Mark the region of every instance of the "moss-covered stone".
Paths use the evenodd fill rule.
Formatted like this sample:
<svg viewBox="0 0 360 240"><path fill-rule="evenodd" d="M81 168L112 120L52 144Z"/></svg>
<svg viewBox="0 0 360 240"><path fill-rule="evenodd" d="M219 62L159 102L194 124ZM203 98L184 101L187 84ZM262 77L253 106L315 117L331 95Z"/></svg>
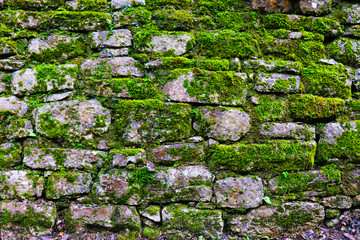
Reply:
<svg viewBox="0 0 360 240"><path fill-rule="evenodd" d="M34 9L36 10L46 8L55 8L59 7L65 3L65 0L40 0L42 1L36 0L7 0L8 7L9 6L13 8L18 8L26 10L30 9Z"/></svg>
<svg viewBox="0 0 360 240"><path fill-rule="evenodd" d="M259 96L255 96L253 97L257 103L251 115L251 119L257 120L261 122L268 121L273 121L284 120L288 118L289 112L289 108L287 99L283 98L277 98L276 96L272 95L261 95Z"/></svg>
<svg viewBox="0 0 360 240"><path fill-rule="evenodd" d="M342 113L345 109L345 101L341 99L337 98L325 98L312 95L295 95L290 97L289 101L289 105L290 111L292 115L295 119L301 119L307 121L312 121L318 119L324 119L333 118L337 116Z"/></svg>
<svg viewBox="0 0 360 240"><path fill-rule="evenodd" d="M360 66L359 62L360 56L360 41L358 40L347 38L341 38L334 41L328 45L326 49L328 54L330 57L343 63L344 64L353 66L357 67Z"/></svg>
<svg viewBox="0 0 360 240"><path fill-rule="evenodd" d="M252 171L272 171L279 172L293 170L301 170L310 169L313 167L316 148L316 143L313 141L306 142L298 141L292 141L280 140L278 141L270 141L265 144L251 144L221 145L215 145L211 147L210 152L211 160L208 164L213 169L225 169L237 172L244 173Z"/></svg>
<svg viewBox="0 0 360 240"><path fill-rule="evenodd" d="M100 12L105 11L103 12L109 11L109 4L107 0L71 0L73 1L68 1L65 3L65 7L67 10L74 11L89 11Z"/></svg>
<svg viewBox="0 0 360 240"><path fill-rule="evenodd" d="M44 12L17 10L5 10L0 12L0 22L4 24L8 27L14 29L20 30L27 29L31 29L42 28L45 21L47 17L45 13Z"/></svg>
<svg viewBox="0 0 360 240"><path fill-rule="evenodd" d="M20 164L21 162L21 153L22 155L21 146L17 143L6 143L0 145L0 168L1 170L5 169L9 169L10 167L14 167Z"/></svg>
<svg viewBox="0 0 360 240"><path fill-rule="evenodd" d="M8 38L6 38L0 37L0 56L5 55L3 56L11 55L15 55L17 52L17 43Z"/></svg>

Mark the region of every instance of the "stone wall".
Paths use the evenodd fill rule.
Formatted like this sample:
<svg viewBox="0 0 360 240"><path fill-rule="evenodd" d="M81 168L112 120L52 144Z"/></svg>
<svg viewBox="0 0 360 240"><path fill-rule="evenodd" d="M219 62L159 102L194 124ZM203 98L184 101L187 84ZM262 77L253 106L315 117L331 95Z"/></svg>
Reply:
<svg viewBox="0 0 360 240"><path fill-rule="evenodd" d="M0 224L1 232L13 232L41 236L62 232L81 237L86 232L114 232L127 239L154 239L164 234L169 240L193 237L200 239L221 239L224 234L254 238L297 232L315 227L321 223L334 226L343 211L360 206L360 67L360 5L338 0L254 0L250 2L238 0L145 0L79 0L0 0Z"/></svg>

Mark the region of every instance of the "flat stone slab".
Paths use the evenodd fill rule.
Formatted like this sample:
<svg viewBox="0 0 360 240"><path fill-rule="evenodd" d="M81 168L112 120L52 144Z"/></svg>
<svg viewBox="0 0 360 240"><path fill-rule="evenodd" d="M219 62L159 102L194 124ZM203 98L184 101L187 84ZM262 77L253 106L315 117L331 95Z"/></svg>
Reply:
<svg viewBox="0 0 360 240"><path fill-rule="evenodd" d="M132 35L130 31L131 30L123 29L116 29L118 30L109 31L93 32L92 35L92 39L94 47L128 47L132 45Z"/></svg>
<svg viewBox="0 0 360 240"><path fill-rule="evenodd" d="M15 96L10 96L12 97L0 97L0 111L9 111L13 113L18 116L22 116L25 115L28 109L28 104L27 104L24 102L19 101Z"/></svg>
<svg viewBox="0 0 360 240"><path fill-rule="evenodd" d="M310 140L314 140L315 138L315 127L311 125L300 123L293 123L290 122L286 123L265 123L261 125L260 130L260 134L264 136L267 136L271 138L297 139Z"/></svg>

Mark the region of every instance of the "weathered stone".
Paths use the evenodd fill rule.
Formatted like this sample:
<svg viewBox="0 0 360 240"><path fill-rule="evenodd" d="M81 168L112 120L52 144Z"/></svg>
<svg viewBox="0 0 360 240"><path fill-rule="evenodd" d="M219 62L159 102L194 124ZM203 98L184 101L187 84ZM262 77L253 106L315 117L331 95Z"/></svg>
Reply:
<svg viewBox="0 0 360 240"><path fill-rule="evenodd" d="M126 47L131 46L132 36L130 31L126 29L116 29L118 30L109 31L93 32L92 35L92 39L94 47Z"/></svg>
<svg viewBox="0 0 360 240"><path fill-rule="evenodd" d="M320 59L320 62L325 64L332 65L337 65L340 64L333 59Z"/></svg>
<svg viewBox="0 0 360 240"><path fill-rule="evenodd" d="M292 8L292 4L290 0L251 0L252 6L253 9L255 10L269 12L273 12L273 11L277 12L281 12L285 13L290 11Z"/></svg>
<svg viewBox="0 0 360 240"><path fill-rule="evenodd" d="M16 120L11 122L7 127L6 133L6 137L9 139L18 138L22 138L30 136L32 134L34 134L33 130L33 126L29 120L25 119L18 119Z"/></svg>
<svg viewBox="0 0 360 240"><path fill-rule="evenodd" d="M9 6L17 8L21 8L26 10L33 9L40 9L45 7L48 8L56 8L61 6L64 1L64 0L20 0L5 0Z"/></svg>
<svg viewBox="0 0 360 240"><path fill-rule="evenodd" d="M6 88L6 83L4 82L6 74L5 76L5 73L1 73L0 71L0 93L1 93L5 92Z"/></svg>
<svg viewBox="0 0 360 240"><path fill-rule="evenodd" d="M102 77L109 75L114 77L121 76L129 76L142 77L143 73L135 66L136 60L130 57L117 57L113 58L108 58L92 59L84 60L80 67L85 75L93 75L97 76L98 75Z"/></svg>
<svg viewBox="0 0 360 240"><path fill-rule="evenodd" d="M352 197L344 196L330 196L332 197L327 197L322 199L321 202L325 207L341 209L347 209L351 208L353 202L351 198Z"/></svg>
<svg viewBox="0 0 360 240"><path fill-rule="evenodd" d="M55 224L56 218L57 216L55 203L51 202L30 202L6 201L2 201L0 204L0 223L2 230L19 230L23 232L28 232L33 235L37 236L52 235L52 228Z"/></svg>
<svg viewBox="0 0 360 240"><path fill-rule="evenodd" d="M258 79L256 83L254 89L260 92L272 92L279 93L277 92L284 93L293 93L300 92L301 88L301 84L299 76L284 74L274 74L260 73L258 77Z"/></svg>
<svg viewBox="0 0 360 240"><path fill-rule="evenodd" d="M67 92L58 94L52 94L44 97L44 102L48 102L59 101L69 97L70 95L71 97L74 93L73 91L69 91L71 92Z"/></svg>
<svg viewBox="0 0 360 240"><path fill-rule="evenodd" d="M192 144L186 143L188 144L179 144L165 145L160 147L153 150L153 155L154 159L159 161L160 163L164 164L168 164L172 165L175 162L180 162L184 163L193 162L199 162L203 160L205 156L204 147L203 145Z"/></svg>
<svg viewBox="0 0 360 240"><path fill-rule="evenodd" d="M225 207L241 209L254 208L260 206L264 197L264 193L262 181L259 177L244 177L236 178L230 177L225 179L219 180L216 181L214 190L217 201L217 205L221 207Z"/></svg>
<svg viewBox="0 0 360 240"><path fill-rule="evenodd" d="M166 207L162 210L163 224L162 229L163 233L171 239L185 239L189 234L193 237L197 237L202 236L207 239L216 238L221 238L224 224L221 211L215 210L201 210L187 207L183 205L178 204L174 204Z"/></svg>
<svg viewBox="0 0 360 240"><path fill-rule="evenodd" d="M118 149L114 149L110 151L110 159L112 159L112 165L115 166L123 167L127 166L130 163L135 164L145 160L146 158L146 151L142 149L124 149L116 150Z"/></svg>
<svg viewBox="0 0 360 240"><path fill-rule="evenodd" d="M346 23L351 24L360 24L360 5L358 4L353 4L355 5L348 6L344 6L342 7L342 11L346 13Z"/></svg>
<svg viewBox="0 0 360 240"><path fill-rule="evenodd" d="M1 59L0 62L0 70L12 71L21 69L22 68L25 66L25 62L23 61L18 60L14 59Z"/></svg>
<svg viewBox="0 0 360 240"><path fill-rule="evenodd" d="M202 112L202 119L194 122L193 128L198 131L205 131L206 137L213 138L220 141L236 141L246 134L250 129L250 118L248 114L239 110L235 109L231 109L227 110L223 109L217 107L213 109L209 108L201 108L198 110ZM208 129L201 129L202 121L211 122L207 128Z"/></svg>
<svg viewBox="0 0 360 240"><path fill-rule="evenodd" d="M326 142L332 144L336 144L336 139L340 137L344 134L344 129L342 128L340 123L328 123L323 127L321 136L319 140L319 143Z"/></svg>
<svg viewBox="0 0 360 240"><path fill-rule="evenodd" d="M149 219L156 222L160 222L161 221L161 217L160 214L161 210L159 206L153 205L151 205L145 209L141 210L139 210L140 215Z"/></svg>
<svg viewBox="0 0 360 240"><path fill-rule="evenodd" d="M155 173L154 180L160 183L155 185L148 185L146 189L147 195L147 199L152 202L157 202L164 203L168 202L187 201L198 201L205 202L209 201L212 197L212 187L214 176L209 170L202 166L186 166L184 167L172 168L165 170L161 170Z"/></svg>
<svg viewBox="0 0 360 240"><path fill-rule="evenodd" d="M12 170L8 171L1 171L0 174L1 177L0 182L0 198L5 199L9 199L23 197L40 197L42 193L44 186L44 178L40 176L39 172L29 171Z"/></svg>
<svg viewBox="0 0 360 240"><path fill-rule="evenodd" d="M328 219L339 217L341 214L340 210L336 209L325 209L325 218Z"/></svg>
<svg viewBox="0 0 360 240"><path fill-rule="evenodd" d="M200 136L194 136L196 137L192 137L188 139L187 138L187 142L195 143L199 143L204 141L204 138Z"/></svg>
<svg viewBox="0 0 360 240"><path fill-rule="evenodd" d="M246 173L250 171L276 171L280 172L292 170L299 170L312 169L314 162L314 158L316 151L316 141L299 141L277 140L275 141L269 141L263 144L247 144L225 145L220 144L216 145L212 145L210 151L211 155L211 159L209 162L209 166L214 170L224 169L242 173Z"/></svg>
<svg viewBox="0 0 360 240"><path fill-rule="evenodd" d="M356 196L353 198L353 203L354 207L356 207L360 206L360 195Z"/></svg>
<svg viewBox="0 0 360 240"><path fill-rule="evenodd" d="M87 1L77 0L67 0L65 3L65 7L67 10L74 11L92 11L105 12L109 11L109 4L107 1L107 0Z"/></svg>
<svg viewBox="0 0 360 240"><path fill-rule="evenodd" d="M351 73L352 82L353 86L358 91L360 91L360 68L353 70Z"/></svg>
<svg viewBox="0 0 360 240"><path fill-rule="evenodd" d="M241 236L246 236L254 238L263 237L270 235L278 235L284 232L289 232L293 234L298 231L304 230L310 228L316 227L325 217L325 212L323 207L319 203L301 202L292 202L290 203L285 203L277 207L270 208L265 206L259 208L251 211L249 214L236 217L230 220L230 229Z"/></svg>
<svg viewBox="0 0 360 240"><path fill-rule="evenodd" d="M65 65L58 66L52 65L42 65L33 69L27 69L14 72L12 76L12 83L11 85L12 93L16 95L22 95L26 94L44 92L64 90L73 90L77 75L77 65L73 64L69 64Z"/></svg>
<svg viewBox="0 0 360 240"><path fill-rule="evenodd" d="M0 145L0 169L5 169L19 165L21 162L22 158L21 153L22 155L20 144L16 143L5 143Z"/></svg>
<svg viewBox="0 0 360 240"><path fill-rule="evenodd" d="M28 109L28 105L24 102L20 102L16 97L12 96L10 97L0 97L0 111L9 111L18 116L22 116L26 113Z"/></svg>
<svg viewBox="0 0 360 240"><path fill-rule="evenodd" d="M85 194L90 192L90 185L92 181L91 174L87 173L77 172L69 172L65 173L57 172L52 172L48 178L46 189L46 198L51 199L58 199L62 197L73 197L81 194Z"/></svg>
<svg viewBox="0 0 360 240"><path fill-rule="evenodd" d="M127 56L129 53L129 49L127 48L122 48L120 49L103 49L100 53L100 57L103 58L113 57L122 56Z"/></svg>
<svg viewBox="0 0 360 240"><path fill-rule="evenodd" d="M120 205L102 206L95 205L91 206L72 203L67 214L69 221L69 225L75 227L77 233L89 232L95 227L100 226L109 229L119 229L124 230L137 231L141 230L141 224L140 217L135 207L125 206Z"/></svg>
<svg viewBox="0 0 360 240"><path fill-rule="evenodd" d="M181 35L165 35L153 36L150 45L145 50L147 51L165 53L169 51L173 51L176 55L182 55L187 52L188 46L188 42L190 45L190 43L193 39L192 35L188 33L185 33Z"/></svg>
<svg viewBox="0 0 360 240"><path fill-rule="evenodd" d="M290 122L286 123L265 123L261 125L260 130L260 134L264 136L267 136L271 138L297 139L310 140L314 140L315 138L315 127L311 125L300 123L293 123Z"/></svg>
<svg viewBox="0 0 360 240"><path fill-rule="evenodd" d="M305 14L314 15L318 15L331 11L332 1L333 0L300 0L300 7L301 11Z"/></svg>
<svg viewBox="0 0 360 240"><path fill-rule="evenodd" d="M16 42L12 41L11 39L5 38L0 38L0 56L2 56L15 55L17 52L17 46Z"/></svg>
<svg viewBox="0 0 360 240"><path fill-rule="evenodd" d="M116 172L115 170L106 174L99 174L99 182L94 183L94 188L96 193L100 200L107 201L114 201L128 204L133 205L137 205L140 201L140 197L137 189L133 187L129 184L129 180L132 176L126 171L117 170Z"/></svg>
<svg viewBox="0 0 360 240"><path fill-rule="evenodd" d="M327 46L327 50L329 54L330 57L346 65L348 65L358 67L360 66L360 40L357 40L349 38L339 38Z"/></svg>
<svg viewBox="0 0 360 240"><path fill-rule="evenodd" d="M355 168L355 169L348 171L346 175L343 175L343 178L344 184L341 184L341 186L344 191L344 195L351 196L355 196L360 194L360 170L359 168Z"/></svg>
<svg viewBox="0 0 360 240"><path fill-rule="evenodd" d="M172 81L166 83L162 91L164 94L168 95L168 98L174 101L185 102L199 102L195 96L191 97L187 91L187 89L184 85L185 81L188 81L189 85L194 79L195 75L192 71L187 74L183 74L178 76L178 78Z"/></svg>
<svg viewBox="0 0 360 240"><path fill-rule="evenodd" d="M59 138L72 139L72 141L78 141L84 138L90 141L93 133L103 133L107 131L111 120L110 111L102 107L100 103L96 101L82 101L75 100L71 101L57 102L45 104L33 110L33 115L35 122L35 128L39 133L51 138Z"/></svg>
<svg viewBox="0 0 360 240"><path fill-rule="evenodd" d="M36 169L57 170L61 168L78 169L83 169L87 170L96 168L96 166L100 166L104 159L102 158L107 156L107 153L102 151L81 150L75 149L46 148L41 149L32 147L24 149L24 159L23 161L25 165L31 168Z"/></svg>
<svg viewBox="0 0 360 240"><path fill-rule="evenodd" d="M157 141L161 142L168 141L174 141L189 138L191 133L191 117L190 115L191 109L190 105L179 103L165 103L158 100L153 99L149 100L129 100L119 101L115 108L115 128L118 132L118 136L125 142L134 144L138 144L153 141Z"/></svg>
<svg viewBox="0 0 360 240"><path fill-rule="evenodd" d="M119 9L121 8L133 6L140 5L145 5L145 0L111 0L111 4L115 9Z"/></svg>
<svg viewBox="0 0 360 240"><path fill-rule="evenodd" d="M346 30L343 35L347 37L354 38L360 38L360 25L354 25L352 26L347 29Z"/></svg>
<svg viewBox="0 0 360 240"><path fill-rule="evenodd" d="M243 67L255 70L263 71L276 72L289 72L297 74L300 74L302 68L302 64L301 62L287 61L280 60L276 61L266 60L246 60L248 61L244 61L242 65Z"/></svg>
<svg viewBox="0 0 360 240"><path fill-rule="evenodd" d="M21 30L28 29L37 29L41 27L44 22L45 22L46 16L43 12L37 11L33 11L11 10L7 10L5 11L1 11L0 14L0 22L5 25L9 27Z"/></svg>
<svg viewBox="0 0 360 240"><path fill-rule="evenodd" d="M82 55L84 55L87 50L84 39L80 37L72 37L65 35L52 35L48 37L43 39L39 37L32 40L28 46L28 50L31 55L31 57L37 60L44 62L53 61L51 60L58 61L63 61L67 59Z"/></svg>

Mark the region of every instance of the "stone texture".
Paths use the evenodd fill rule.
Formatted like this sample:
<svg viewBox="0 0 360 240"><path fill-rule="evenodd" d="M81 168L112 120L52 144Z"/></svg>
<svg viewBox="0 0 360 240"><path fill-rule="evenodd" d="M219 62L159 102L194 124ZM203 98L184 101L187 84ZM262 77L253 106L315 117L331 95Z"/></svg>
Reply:
<svg viewBox="0 0 360 240"><path fill-rule="evenodd" d="M146 160L146 151L142 149L124 149L120 150L112 150L111 149L110 154L112 161L112 165L115 166L124 167L128 165L129 164L138 164L136 163L143 162L145 158Z"/></svg>
<svg viewBox="0 0 360 240"><path fill-rule="evenodd" d="M231 177L215 181L215 188L214 188L217 204L220 207L225 207L238 209L242 209L255 208L261 205L264 197L264 191L262 181L262 179L255 177L244 177L236 178Z"/></svg>
<svg viewBox="0 0 360 240"><path fill-rule="evenodd" d="M159 161L162 164L168 164L172 165L175 162L180 162L185 163L201 161L203 160L205 156L204 147L203 145L196 144L192 144L186 143L188 144L179 144L165 145L154 149L152 154L155 160Z"/></svg>
<svg viewBox="0 0 360 240"><path fill-rule="evenodd" d="M269 12L275 11L276 12L289 12L292 8L292 4L290 0L251 0L252 6L253 9L255 10Z"/></svg>
<svg viewBox="0 0 360 240"><path fill-rule="evenodd" d="M326 207L340 209L348 209L352 207L353 201L351 198L352 197L344 196L330 196L332 197L323 198L321 201L322 204Z"/></svg>
<svg viewBox="0 0 360 240"><path fill-rule="evenodd" d="M276 72L281 72L279 73L287 72L296 74L300 74L302 66L302 62L286 61L280 60L276 61L268 60L262 60L255 59L251 60L248 60L244 61L242 65L243 67L255 70L263 71Z"/></svg>
<svg viewBox="0 0 360 240"><path fill-rule="evenodd" d="M39 172L30 171L14 170L8 171L1 171L0 174L1 178L0 183L0 198L4 199L8 199L24 197L40 197L42 193L44 186L44 178L40 176Z"/></svg>
<svg viewBox="0 0 360 240"><path fill-rule="evenodd" d="M44 98L44 102L50 102L59 101L69 97L70 95L71 97L74 93L73 91L69 91L71 92L67 92L58 94L52 94L48 96L45 96Z"/></svg>
<svg viewBox="0 0 360 240"><path fill-rule="evenodd" d="M327 50L330 57L346 65L354 66L355 67L359 67L360 65L360 40L353 39L349 38L340 38L332 42L327 46Z"/></svg>
<svg viewBox="0 0 360 240"><path fill-rule="evenodd" d="M0 97L0 111L9 111L18 116L22 116L25 115L28 109L28 105L24 102L18 101L18 99L16 97L12 96L10 97Z"/></svg>
<svg viewBox="0 0 360 240"><path fill-rule="evenodd" d="M21 69L21 68L25 66L25 62L20 60L12 59L1 59L0 62L0 70L12 71Z"/></svg>
<svg viewBox="0 0 360 240"><path fill-rule="evenodd" d="M13 11L9 10L7 11L1 11L0 14L0 22L6 25L6 26L20 30L29 29L36 29L41 28L45 20L45 14L41 12L31 11L22 11L18 10Z"/></svg>
<svg viewBox="0 0 360 240"><path fill-rule="evenodd" d="M193 72L189 72L188 74L184 74L180 75L174 80L166 83L162 91L164 94L168 95L168 98L174 101L185 102L199 102L195 96L191 97L188 93L186 88L184 87L184 83L186 79L191 85L191 83L194 79L195 75Z"/></svg>
<svg viewBox="0 0 360 240"><path fill-rule="evenodd" d="M7 139L22 138L27 137L34 133L33 130L33 126L31 122L29 120L25 119L20 119L13 121L7 126L6 135Z"/></svg>
<svg viewBox="0 0 360 240"><path fill-rule="evenodd" d="M201 131L201 125L202 121L212 121L208 129L205 129L206 134L209 138L213 138L220 141L235 141L239 140L243 136L250 130L250 118L248 114L239 110L235 109L224 110L218 107L213 109L207 108L201 108L198 110L202 112L202 120L194 122L193 127L196 131Z"/></svg>
<svg viewBox="0 0 360 240"><path fill-rule="evenodd" d="M351 26L345 30L344 35L344 36L352 38L360 38L360 25L355 25Z"/></svg>
<svg viewBox="0 0 360 240"><path fill-rule="evenodd" d="M351 76L353 87L356 87L354 88L358 91L360 91L360 68L353 70Z"/></svg>
<svg viewBox="0 0 360 240"><path fill-rule="evenodd" d="M183 55L187 50L187 46L189 41L193 40L193 36L187 33L185 33L181 35L165 35L153 36L150 45L152 47L147 47L146 49L147 51L164 53L169 51L173 51L177 55Z"/></svg>
<svg viewBox="0 0 360 240"><path fill-rule="evenodd" d="M79 172L72 172L62 173L52 172L48 178L46 189L46 198L51 199L58 199L64 197L75 197L79 195L89 193L90 191L90 185L92 181L91 174L87 173Z"/></svg>
<svg viewBox="0 0 360 240"><path fill-rule="evenodd" d="M300 123L293 123L290 122L286 123L265 123L260 126L260 134L271 138L296 139L311 140L315 140L315 127L311 125Z"/></svg>
<svg viewBox="0 0 360 240"><path fill-rule="evenodd" d="M346 14L346 23L351 24L360 24L360 5L358 4L354 4L350 6L343 6L342 9Z"/></svg>
<svg viewBox="0 0 360 240"><path fill-rule="evenodd" d="M211 186L214 179L214 176L209 170L202 166L197 165L195 166L187 166L175 168L171 168L166 170L161 170L155 173L154 178L159 184L155 185L151 185L147 186L146 190L147 194L147 199L151 202L157 202L162 203L182 201L198 201L205 202L209 201L212 197L212 190Z"/></svg>
<svg viewBox="0 0 360 240"><path fill-rule="evenodd" d="M11 39L5 38L0 38L0 56L5 57L11 55L15 55L17 52L17 47L16 42L12 41Z"/></svg>
<svg viewBox="0 0 360 240"><path fill-rule="evenodd" d="M129 53L129 49L127 48L113 49L105 48L107 49L103 49L100 53L100 57L103 58L114 57L123 56L127 56Z"/></svg>
<svg viewBox="0 0 360 240"><path fill-rule="evenodd" d="M12 76L12 82L11 87L13 95L22 95L32 93L47 92L51 91L68 90L73 90L77 75L77 65L73 64L67 64L58 66L50 65L46 66L42 65L41 68L27 69L14 72Z"/></svg>
<svg viewBox="0 0 360 240"><path fill-rule="evenodd" d="M113 58L106 58L92 59L84 60L80 67L85 75L99 75L103 77L105 73L114 77L125 76L129 76L142 77L143 73L135 66L136 60L131 57L117 57Z"/></svg>
<svg viewBox="0 0 360 240"><path fill-rule="evenodd" d="M286 232L293 233L297 231L303 230L316 227L323 219L324 221L325 213L324 209L319 203L301 202L292 202L290 203L285 203L277 207L271 207L263 206L257 209L250 211L249 214L235 217L229 221L231 231L235 232L241 236L246 236L254 238L263 237L271 235L277 235Z"/></svg>
<svg viewBox="0 0 360 240"><path fill-rule="evenodd" d="M52 228L55 224L57 215L55 203L51 202L31 202L23 201L25 202L11 201L0 201L0 223L2 230L18 230L22 232L28 232L33 235L37 236L41 236L48 235L52 234Z"/></svg>
<svg viewBox="0 0 360 240"><path fill-rule="evenodd" d="M111 4L115 9L119 9L121 8L134 6L139 5L145 5L145 0L111 0Z"/></svg>
<svg viewBox="0 0 360 240"><path fill-rule="evenodd" d="M300 0L300 7L301 11L305 14L312 15L319 15L327 12L331 10L332 2L332 0Z"/></svg>
<svg viewBox="0 0 360 240"><path fill-rule="evenodd" d="M284 74L274 74L260 73L257 81L254 88L256 91L263 92L287 93L295 93L300 92L301 88L301 84L299 76Z"/></svg>
<svg viewBox="0 0 360 240"><path fill-rule="evenodd" d="M6 76L5 73L1 73L0 71L0 93L1 93L5 92L6 88L5 77Z"/></svg>
<svg viewBox="0 0 360 240"><path fill-rule="evenodd" d="M106 157L108 153L101 151L82 150L76 149L47 148L38 149L40 148L29 147L24 150L24 157L23 161L25 165L33 169L53 170L57 170L62 168L75 169L90 170L100 166L104 160L103 156Z"/></svg>
<svg viewBox="0 0 360 240"><path fill-rule="evenodd" d="M103 133L107 131L111 120L110 111L105 108L103 108L99 102L93 100L87 101L82 101L75 100L71 101L57 102L45 104L33 110L33 115L35 122L35 127L37 132L51 138L69 138L75 141L79 141L82 137L90 141L93 133Z"/></svg>
<svg viewBox="0 0 360 240"><path fill-rule="evenodd" d="M332 144L336 144L336 139L340 137L344 134L344 130L341 125L340 123L327 123L322 130L322 132L321 136L319 140L319 143L326 142Z"/></svg>
<svg viewBox="0 0 360 240"><path fill-rule="evenodd" d="M160 222L161 220L161 216L160 214L161 210L159 206L154 205L150 205L150 206L142 210L139 210L140 215L149 219L155 222Z"/></svg>
<svg viewBox="0 0 360 240"><path fill-rule="evenodd" d="M99 226L108 229L134 230L137 231L141 230L141 224L140 217L135 207L118 205L101 206L95 205L84 205L73 203L70 206L68 213L68 216L70 220L69 224L75 227L77 233L82 233L91 231L95 227Z"/></svg>
<svg viewBox="0 0 360 240"><path fill-rule="evenodd" d="M222 217L221 211L215 210L201 210L187 207L179 204L176 204L165 207L162 212L163 222L162 230L165 235L170 237L173 239L185 239L189 234L193 237L197 237L201 236L206 239L221 238L224 225Z"/></svg>
<svg viewBox="0 0 360 240"><path fill-rule="evenodd" d="M132 36L130 31L126 29L116 29L118 30L109 31L93 32L92 35L92 39L94 47L126 47L131 46Z"/></svg>
<svg viewBox="0 0 360 240"><path fill-rule="evenodd" d="M0 145L0 169L5 169L19 165L21 162L22 158L21 153L22 155L21 146L21 145L17 143L5 143Z"/></svg>

